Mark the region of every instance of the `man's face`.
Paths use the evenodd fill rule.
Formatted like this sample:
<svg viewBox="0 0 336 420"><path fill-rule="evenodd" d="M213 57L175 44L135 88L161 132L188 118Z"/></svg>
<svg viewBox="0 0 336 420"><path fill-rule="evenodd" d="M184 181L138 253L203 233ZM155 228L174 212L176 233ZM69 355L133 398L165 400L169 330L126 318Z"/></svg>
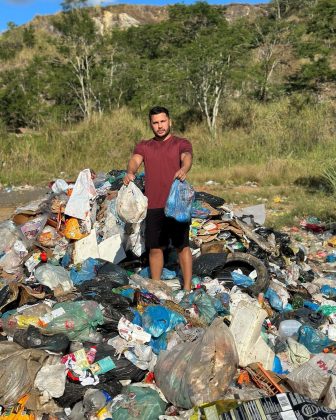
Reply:
<svg viewBox="0 0 336 420"><path fill-rule="evenodd" d="M171 122L170 118L164 113L160 113L160 114L153 115L151 116L150 125L154 134L157 138L164 139L170 134L170 130Z"/></svg>

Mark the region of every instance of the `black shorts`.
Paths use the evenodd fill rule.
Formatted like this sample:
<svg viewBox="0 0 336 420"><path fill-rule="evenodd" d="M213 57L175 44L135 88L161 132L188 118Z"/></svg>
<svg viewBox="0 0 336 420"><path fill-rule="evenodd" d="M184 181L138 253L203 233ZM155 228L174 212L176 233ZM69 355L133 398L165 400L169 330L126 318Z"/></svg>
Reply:
<svg viewBox="0 0 336 420"><path fill-rule="evenodd" d="M165 216L163 207L156 209L148 209L146 219L145 241L147 249L156 248L162 248L167 247L170 243L176 248L180 249L189 246L189 232L190 224L189 222L183 223L179 222L174 219Z"/></svg>

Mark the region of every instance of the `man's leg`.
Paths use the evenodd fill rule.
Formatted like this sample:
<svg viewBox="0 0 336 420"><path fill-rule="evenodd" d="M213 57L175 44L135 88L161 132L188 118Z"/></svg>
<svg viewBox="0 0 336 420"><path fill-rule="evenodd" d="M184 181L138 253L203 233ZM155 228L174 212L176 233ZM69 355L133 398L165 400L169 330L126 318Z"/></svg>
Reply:
<svg viewBox="0 0 336 420"><path fill-rule="evenodd" d="M149 249L149 262L151 274L151 278L155 280L160 280L164 264L164 258L163 251L164 247L168 244L168 239L167 234L165 228L165 220L164 209L150 209L147 211L146 224L145 238L146 244L146 248Z"/></svg>
<svg viewBox="0 0 336 420"><path fill-rule="evenodd" d="M164 264L164 260L163 251L161 248L151 248L149 252L149 263L150 267L151 277L154 280L160 280Z"/></svg>
<svg viewBox="0 0 336 420"><path fill-rule="evenodd" d="M179 261L183 276L184 290L190 291L191 290L192 270L192 256L191 251L189 246L188 246L178 249L177 249L179 260Z"/></svg>

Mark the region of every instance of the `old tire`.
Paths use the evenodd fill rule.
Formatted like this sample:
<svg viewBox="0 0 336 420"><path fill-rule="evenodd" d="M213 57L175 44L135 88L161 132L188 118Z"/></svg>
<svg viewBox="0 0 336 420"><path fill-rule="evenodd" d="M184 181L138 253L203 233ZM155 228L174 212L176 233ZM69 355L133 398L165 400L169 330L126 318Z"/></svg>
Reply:
<svg viewBox="0 0 336 420"><path fill-rule="evenodd" d="M252 255L245 253L237 252L228 254L224 268L214 273L219 280L223 280L228 282L232 281L230 272L240 268L244 275L249 275L252 271L256 270L257 276L255 283L250 287L245 289L254 296L256 296L260 293L266 291L269 285L270 280L268 270L264 263L259 259Z"/></svg>

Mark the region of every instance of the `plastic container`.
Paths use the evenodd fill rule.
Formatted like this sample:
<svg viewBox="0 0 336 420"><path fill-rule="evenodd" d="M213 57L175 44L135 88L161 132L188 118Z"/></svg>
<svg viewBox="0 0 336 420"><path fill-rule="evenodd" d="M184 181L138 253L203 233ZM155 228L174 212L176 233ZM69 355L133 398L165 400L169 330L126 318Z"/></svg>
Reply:
<svg viewBox="0 0 336 420"><path fill-rule="evenodd" d="M299 330L299 329L302 325L299 321L295 320L285 320L280 323L278 330L280 336L284 338L291 337L297 334Z"/></svg>
<svg viewBox="0 0 336 420"><path fill-rule="evenodd" d="M251 363L260 362L262 363L264 368L268 370L272 370L275 355L271 348L267 345L261 336L261 330L263 322L267 315L267 313L264 309L244 301L240 301L238 305L232 319L230 327L231 333L233 334L239 358L239 365L244 367Z"/></svg>

